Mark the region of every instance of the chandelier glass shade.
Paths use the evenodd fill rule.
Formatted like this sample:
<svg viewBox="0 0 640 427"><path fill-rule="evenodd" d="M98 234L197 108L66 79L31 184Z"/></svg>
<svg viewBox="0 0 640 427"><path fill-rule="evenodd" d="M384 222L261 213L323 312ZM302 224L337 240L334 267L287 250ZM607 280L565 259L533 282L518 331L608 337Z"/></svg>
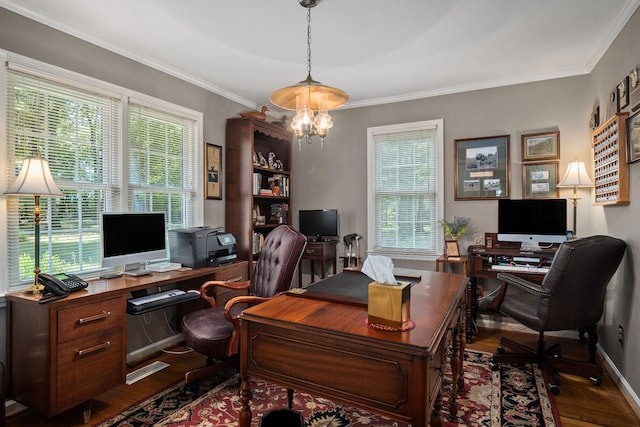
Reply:
<svg viewBox="0 0 640 427"><path fill-rule="evenodd" d="M280 108L296 112L291 123L291 127L298 140L300 150L303 141L310 144L313 136L319 136L321 143L321 148L324 148L324 139L333 125L331 118L328 111L339 107L345 104L349 98L346 92L336 88L324 85L311 77L311 54L310 9L316 5L318 1L300 0L300 4L307 9L307 68L308 74L306 79L294 85L282 88L272 93L270 100L273 104Z"/></svg>

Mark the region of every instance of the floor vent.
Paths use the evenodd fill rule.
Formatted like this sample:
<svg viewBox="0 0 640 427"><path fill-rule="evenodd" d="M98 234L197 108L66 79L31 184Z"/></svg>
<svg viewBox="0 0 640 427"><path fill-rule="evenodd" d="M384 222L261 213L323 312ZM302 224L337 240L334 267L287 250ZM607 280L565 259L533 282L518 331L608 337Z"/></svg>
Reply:
<svg viewBox="0 0 640 427"><path fill-rule="evenodd" d="M159 361L155 361L136 370L131 372L126 375L126 384L130 385L159 371L171 365L164 362Z"/></svg>

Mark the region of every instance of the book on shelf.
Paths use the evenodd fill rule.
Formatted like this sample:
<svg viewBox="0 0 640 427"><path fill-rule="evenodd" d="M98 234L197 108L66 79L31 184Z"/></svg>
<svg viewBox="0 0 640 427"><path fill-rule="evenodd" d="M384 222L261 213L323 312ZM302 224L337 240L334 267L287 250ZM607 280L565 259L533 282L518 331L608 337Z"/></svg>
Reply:
<svg viewBox="0 0 640 427"><path fill-rule="evenodd" d="M259 253L264 243L264 236L263 234L258 232L254 232L253 235L253 243L252 252L254 255Z"/></svg>
<svg viewBox="0 0 640 427"><path fill-rule="evenodd" d="M254 172L253 175L253 194L255 195L259 195L260 193L262 179L262 175L259 173Z"/></svg>
<svg viewBox="0 0 640 427"><path fill-rule="evenodd" d="M264 196L273 196L273 191L270 189L260 189L259 194L259 195Z"/></svg>

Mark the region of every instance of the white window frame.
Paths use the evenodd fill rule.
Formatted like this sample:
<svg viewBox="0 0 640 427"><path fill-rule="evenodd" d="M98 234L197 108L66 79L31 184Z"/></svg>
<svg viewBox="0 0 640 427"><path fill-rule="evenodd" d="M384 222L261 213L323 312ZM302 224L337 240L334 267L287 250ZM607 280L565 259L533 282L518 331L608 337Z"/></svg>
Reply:
<svg viewBox="0 0 640 427"><path fill-rule="evenodd" d="M0 171L6 171L8 159L5 146L7 139L6 83L8 76L4 63L9 63L14 68L80 89L91 90L120 99L122 107L121 112L121 124L120 153L123 165L127 165L128 117L128 103L133 102L193 120L196 126L196 140L194 150L195 167L195 182L191 216L188 220L190 226L202 224L204 219L204 185L203 158L204 147L203 136L203 114L200 112L90 77L4 50L0 50L0 60L4 61L0 69L0 141ZM2 296L7 292L17 291L31 285L30 281L15 283L9 283L6 245L8 237L8 218L7 197L4 192L12 182L14 178L3 172L0 176L0 243L0 303L4 302ZM120 189L119 200L116 204L118 210L127 210L128 193L129 189L127 168L123 167L119 183Z"/></svg>
<svg viewBox="0 0 640 427"><path fill-rule="evenodd" d="M431 120L367 128L367 207L368 227L367 254L383 255L396 259L419 260L431 261L436 259L442 252L444 245L442 233L437 233L436 246L433 250L426 250L391 248L382 248L376 241L376 201L375 186L376 168L375 135L389 134L435 128L436 136L436 158L435 162L436 168L436 214L432 226L436 228L438 219L443 217L444 211L444 119Z"/></svg>

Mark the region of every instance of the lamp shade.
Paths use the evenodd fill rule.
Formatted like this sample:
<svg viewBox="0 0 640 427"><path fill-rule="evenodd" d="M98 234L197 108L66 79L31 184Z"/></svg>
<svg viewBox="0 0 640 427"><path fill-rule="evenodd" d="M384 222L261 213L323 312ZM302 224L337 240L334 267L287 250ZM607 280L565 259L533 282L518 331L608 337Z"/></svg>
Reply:
<svg viewBox="0 0 640 427"><path fill-rule="evenodd" d="M322 109L331 110L339 107L345 104L349 98L345 92L339 89L324 85L320 82L313 80L309 74L307 79L295 85L283 88L276 91L271 95L270 100L273 104L283 109L295 111L305 106L313 111L317 111Z"/></svg>
<svg viewBox="0 0 640 427"><path fill-rule="evenodd" d="M48 161L40 158L38 153L34 153L34 157L24 159L20 172L16 180L5 193L8 195L30 195L48 197L59 197L64 195L54 181L50 171Z"/></svg>
<svg viewBox="0 0 640 427"><path fill-rule="evenodd" d="M575 160L575 161L570 162L566 173L561 181L556 186L560 188L577 187L591 187L594 185L589 176L586 169L584 162L579 161Z"/></svg>

